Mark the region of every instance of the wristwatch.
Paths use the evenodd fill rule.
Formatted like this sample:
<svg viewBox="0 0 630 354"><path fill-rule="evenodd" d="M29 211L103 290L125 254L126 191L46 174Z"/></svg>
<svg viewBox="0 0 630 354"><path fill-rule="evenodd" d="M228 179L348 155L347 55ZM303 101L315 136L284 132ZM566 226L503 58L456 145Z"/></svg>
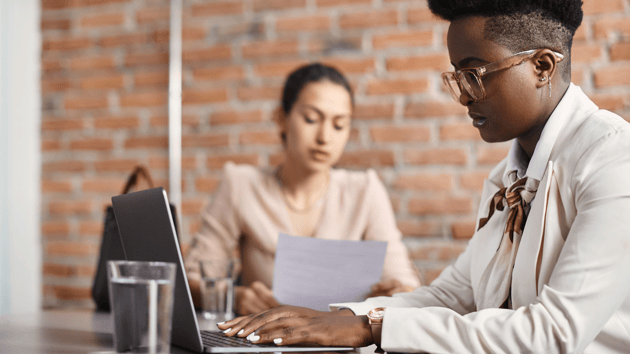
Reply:
<svg viewBox="0 0 630 354"><path fill-rule="evenodd" d="M370 325L374 342L377 346L380 351L382 326L384 315L386 308L382 307L378 307L369 311L367 314L368 321Z"/></svg>

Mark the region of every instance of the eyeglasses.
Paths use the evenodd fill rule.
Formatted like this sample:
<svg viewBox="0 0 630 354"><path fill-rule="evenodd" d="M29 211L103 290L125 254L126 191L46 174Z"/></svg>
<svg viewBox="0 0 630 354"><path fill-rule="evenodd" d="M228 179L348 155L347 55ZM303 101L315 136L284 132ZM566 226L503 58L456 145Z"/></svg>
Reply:
<svg viewBox="0 0 630 354"><path fill-rule="evenodd" d="M482 82L482 77L487 74L498 71L510 68L521 64L533 57L542 49L534 49L520 52L498 61L476 68L469 68L458 70L454 72L446 72L442 74L443 81L448 88L451 94L456 101L461 103L461 96L464 91L471 97L474 102L478 102L486 98L486 92ZM564 59L563 54L553 51L559 62Z"/></svg>

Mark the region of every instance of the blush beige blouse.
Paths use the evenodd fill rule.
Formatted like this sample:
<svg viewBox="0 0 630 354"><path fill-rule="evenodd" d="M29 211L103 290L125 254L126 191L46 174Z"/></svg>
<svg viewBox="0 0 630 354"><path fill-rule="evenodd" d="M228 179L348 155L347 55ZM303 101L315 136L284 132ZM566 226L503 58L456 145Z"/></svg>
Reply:
<svg viewBox="0 0 630 354"><path fill-rule="evenodd" d="M242 264L241 280L243 285L248 285L257 280L272 288L274 261L279 232L295 235L280 186L272 170L263 170L252 166L227 163L224 169L224 177L212 203L201 213L202 224L192 241L185 263L189 279L199 279L199 260L231 257L240 247ZM384 186L373 169L363 172L332 169L329 186L320 215L320 219L311 237L344 240L380 240L389 242L381 280L396 279L405 285L420 286L417 272L409 258L407 250L401 239L391 204Z"/></svg>

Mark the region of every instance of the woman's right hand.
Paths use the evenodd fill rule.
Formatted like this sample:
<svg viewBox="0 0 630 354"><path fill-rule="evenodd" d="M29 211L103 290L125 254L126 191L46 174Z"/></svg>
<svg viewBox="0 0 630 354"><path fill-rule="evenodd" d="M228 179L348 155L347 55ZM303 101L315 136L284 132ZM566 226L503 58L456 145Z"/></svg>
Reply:
<svg viewBox="0 0 630 354"><path fill-rule="evenodd" d="M235 312L240 316L245 316L257 313L280 306L279 302L273 297L273 292L260 281L256 281L249 286L239 286L235 287Z"/></svg>

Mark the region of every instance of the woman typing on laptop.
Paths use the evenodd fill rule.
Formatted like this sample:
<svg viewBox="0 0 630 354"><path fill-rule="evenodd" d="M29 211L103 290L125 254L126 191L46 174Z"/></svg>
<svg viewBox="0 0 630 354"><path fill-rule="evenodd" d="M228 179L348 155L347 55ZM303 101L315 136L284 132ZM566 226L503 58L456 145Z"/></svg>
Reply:
<svg viewBox="0 0 630 354"><path fill-rule="evenodd" d="M417 274L403 245L388 196L375 171L359 172L333 168L341 156L350 134L353 109L352 91L345 77L333 68L318 63L299 68L288 76L282 95L282 105L278 119L284 150L284 160L276 169L264 169L246 165L226 164L222 183L211 204L202 214L202 226L194 238L185 263L192 295L196 305L200 303L200 281L199 262L206 259L230 258L236 249L240 249L242 266L241 283L235 290L235 311L242 316L279 306L271 291L275 251L279 233L308 237L349 240L379 240L389 242L381 281L373 287L371 296L386 295L409 291L420 285Z"/></svg>

